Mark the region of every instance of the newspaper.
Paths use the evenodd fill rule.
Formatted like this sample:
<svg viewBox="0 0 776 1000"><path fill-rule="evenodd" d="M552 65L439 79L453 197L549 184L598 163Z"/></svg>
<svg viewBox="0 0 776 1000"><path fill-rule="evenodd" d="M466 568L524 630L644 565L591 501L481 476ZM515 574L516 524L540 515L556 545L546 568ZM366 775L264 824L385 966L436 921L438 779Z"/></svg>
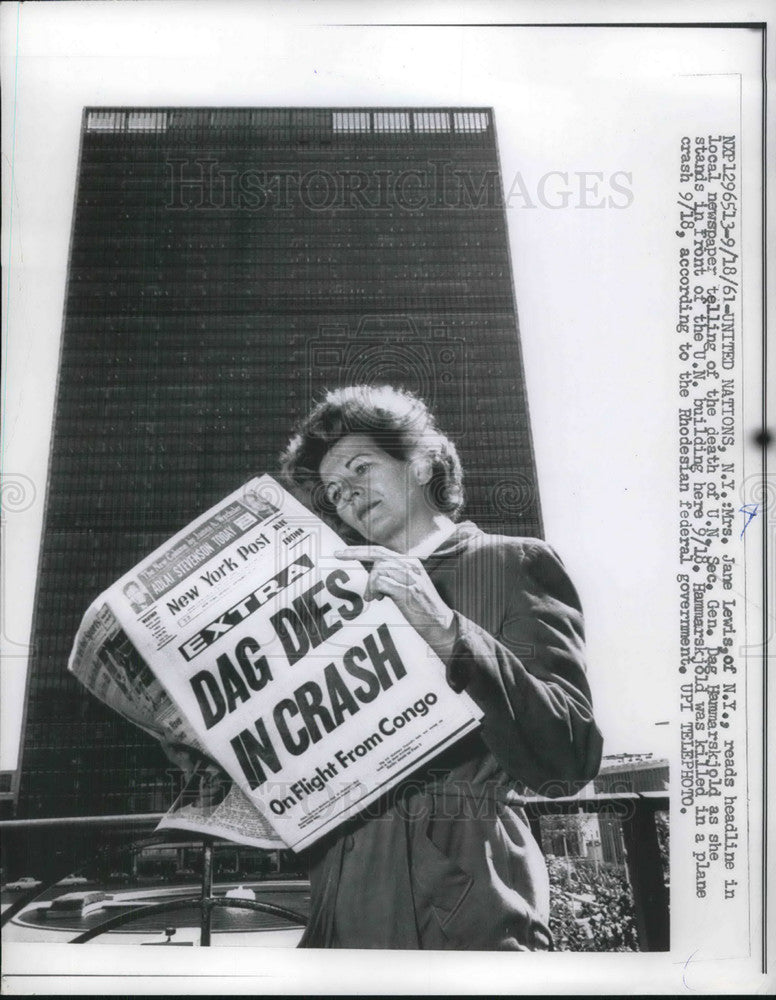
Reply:
<svg viewBox="0 0 776 1000"><path fill-rule="evenodd" d="M362 599L368 575L360 563L336 557L344 544L337 534L267 475L251 480L165 543L102 594L86 612L74 644L68 668L96 697L171 747L194 751L200 764L160 825L213 834L255 846L303 849L375 800L423 763L477 727L481 713L468 694L455 694L446 682L444 665L388 597L375 602Z"/></svg>

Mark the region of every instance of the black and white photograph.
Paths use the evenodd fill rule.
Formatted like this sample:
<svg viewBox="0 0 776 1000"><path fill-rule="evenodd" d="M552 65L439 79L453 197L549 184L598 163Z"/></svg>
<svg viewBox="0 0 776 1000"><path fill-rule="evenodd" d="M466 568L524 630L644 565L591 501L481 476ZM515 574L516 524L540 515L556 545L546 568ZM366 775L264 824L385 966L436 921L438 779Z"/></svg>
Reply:
<svg viewBox="0 0 776 1000"><path fill-rule="evenodd" d="M400 993L761 993L773 987L767 883L770 640L774 489L768 469L766 244L770 159L766 82L774 79L772 25L764 3L610 4L387 5L383 3L61 2L0 4L3 173L3 343L0 817L3 990L8 993Z"/></svg>

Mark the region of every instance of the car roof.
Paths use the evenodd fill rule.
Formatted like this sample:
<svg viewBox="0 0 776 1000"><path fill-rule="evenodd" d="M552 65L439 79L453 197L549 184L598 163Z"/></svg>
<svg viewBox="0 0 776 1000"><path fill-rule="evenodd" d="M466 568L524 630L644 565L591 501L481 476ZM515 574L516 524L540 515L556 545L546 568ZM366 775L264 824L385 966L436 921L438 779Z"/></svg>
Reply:
<svg viewBox="0 0 776 1000"><path fill-rule="evenodd" d="M103 892L95 890L87 891L66 893L59 896L53 902L79 900L86 900L94 898L108 898L107 894Z"/></svg>

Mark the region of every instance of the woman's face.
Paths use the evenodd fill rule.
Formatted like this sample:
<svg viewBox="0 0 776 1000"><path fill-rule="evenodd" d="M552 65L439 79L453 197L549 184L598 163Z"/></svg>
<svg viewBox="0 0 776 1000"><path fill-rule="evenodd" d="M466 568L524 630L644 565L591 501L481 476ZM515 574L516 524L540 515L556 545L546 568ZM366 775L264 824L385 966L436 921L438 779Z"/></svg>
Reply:
<svg viewBox="0 0 776 1000"><path fill-rule="evenodd" d="M319 473L327 496L343 522L357 531L369 541L397 551L406 551L411 545L412 529L419 519L426 520L434 516L426 501L422 483L424 478L418 475L413 463L391 457L366 434L351 434L340 440L329 450L320 464Z"/></svg>

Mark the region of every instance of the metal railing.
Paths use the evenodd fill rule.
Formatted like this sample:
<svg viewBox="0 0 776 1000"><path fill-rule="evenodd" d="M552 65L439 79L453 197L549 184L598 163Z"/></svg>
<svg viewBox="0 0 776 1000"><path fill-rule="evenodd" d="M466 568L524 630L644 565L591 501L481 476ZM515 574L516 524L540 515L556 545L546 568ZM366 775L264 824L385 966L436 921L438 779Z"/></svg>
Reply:
<svg viewBox="0 0 776 1000"><path fill-rule="evenodd" d="M621 822L626 866L633 897L639 949L643 951L668 951L670 944L669 892L664 879L656 817L656 812L669 811L669 798L666 792L598 794L585 797L527 798L525 809L536 840L541 845L541 818L545 816L590 813L615 816ZM211 945L213 910L227 906L270 914L299 926L307 923L304 915L276 904L253 900L215 896L213 890L213 857L214 841L197 839L202 846L202 869L200 890L197 894L163 902L138 905L131 912L112 917L76 936L71 943L83 943L151 914L159 914L180 909L193 909L199 912L200 946ZM44 827L99 826L106 830L134 836L141 830L153 827L162 815L148 815L4 821L0 823L0 833ZM5 924L40 895L55 886L67 872L63 873L21 896L3 912L1 923ZM162 835L103 848L106 856L167 843L169 837ZM92 856L82 869L95 862Z"/></svg>

